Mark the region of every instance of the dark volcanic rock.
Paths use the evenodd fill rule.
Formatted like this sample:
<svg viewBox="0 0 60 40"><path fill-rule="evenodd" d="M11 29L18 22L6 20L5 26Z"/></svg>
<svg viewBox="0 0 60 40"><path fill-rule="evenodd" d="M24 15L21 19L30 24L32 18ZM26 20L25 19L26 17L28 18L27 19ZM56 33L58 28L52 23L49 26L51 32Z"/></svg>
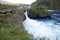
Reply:
<svg viewBox="0 0 60 40"><path fill-rule="evenodd" d="M31 9L29 10L28 11L28 17L32 19L42 19L51 18L51 15L49 14L45 14L44 12L44 14L36 12L36 11ZM42 15L41 16L41 14L42 14Z"/></svg>

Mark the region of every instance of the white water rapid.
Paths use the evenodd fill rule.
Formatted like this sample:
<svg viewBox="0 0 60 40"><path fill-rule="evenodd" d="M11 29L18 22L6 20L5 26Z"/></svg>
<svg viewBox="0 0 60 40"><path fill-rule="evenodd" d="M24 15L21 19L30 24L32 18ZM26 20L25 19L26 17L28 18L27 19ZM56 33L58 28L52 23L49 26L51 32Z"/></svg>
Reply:
<svg viewBox="0 0 60 40"><path fill-rule="evenodd" d="M27 11L24 13L26 17L26 19L23 23L24 26L27 31L28 29L28 33L34 36L34 38L43 38L43 37L48 38L45 40L49 40L47 39L52 40L60 40L60 25L53 24L56 22L54 20L50 20L42 21L44 20L41 21L30 19L27 14ZM37 39L37 40L38 40L39 39Z"/></svg>

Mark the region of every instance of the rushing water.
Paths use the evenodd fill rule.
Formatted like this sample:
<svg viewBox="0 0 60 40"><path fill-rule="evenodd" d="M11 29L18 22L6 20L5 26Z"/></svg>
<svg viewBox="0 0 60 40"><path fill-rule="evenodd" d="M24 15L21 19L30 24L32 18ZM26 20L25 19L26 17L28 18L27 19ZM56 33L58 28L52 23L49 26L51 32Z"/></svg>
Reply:
<svg viewBox="0 0 60 40"><path fill-rule="evenodd" d="M57 22L53 20L48 20L42 21L44 20L39 21L35 20L29 18L27 14L27 10L25 13L26 19L23 23L26 30L28 30L28 33L33 35L35 39L36 38L39 38L37 40L40 38L44 38L43 37L50 39L48 40L60 40L60 25L56 25L55 23ZM46 38L46 40L47 40L47 39Z"/></svg>

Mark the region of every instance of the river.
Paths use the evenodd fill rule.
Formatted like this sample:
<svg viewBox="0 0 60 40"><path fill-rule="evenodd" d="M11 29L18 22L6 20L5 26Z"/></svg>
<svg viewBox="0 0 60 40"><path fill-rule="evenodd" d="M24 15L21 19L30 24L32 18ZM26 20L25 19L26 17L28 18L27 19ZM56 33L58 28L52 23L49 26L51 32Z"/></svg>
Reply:
<svg viewBox="0 0 60 40"><path fill-rule="evenodd" d="M44 19L40 20L40 21L32 19L29 18L27 14L27 11L24 13L26 17L26 19L23 23L24 27L25 27L26 31L28 31L29 34L34 35L32 36L36 39L37 37L37 40L39 40L39 38L47 38L44 40L49 40L47 39L52 40L60 40L60 25L57 25L55 20L51 20L45 19L47 20ZM45 20L45 21L44 22L44 20Z"/></svg>

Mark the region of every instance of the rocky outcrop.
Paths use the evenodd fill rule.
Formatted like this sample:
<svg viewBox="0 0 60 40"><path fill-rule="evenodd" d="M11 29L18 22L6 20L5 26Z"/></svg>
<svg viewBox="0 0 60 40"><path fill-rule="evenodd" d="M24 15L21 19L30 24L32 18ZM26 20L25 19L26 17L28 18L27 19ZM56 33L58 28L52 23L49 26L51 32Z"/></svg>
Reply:
<svg viewBox="0 0 60 40"><path fill-rule="evenodd" d="M32 19L38 19L36 18L42 19L51 18L51 16L48 12L44 13L39 13L35 11L30 9L29 11L28 9L28 17Z"/></svg>

